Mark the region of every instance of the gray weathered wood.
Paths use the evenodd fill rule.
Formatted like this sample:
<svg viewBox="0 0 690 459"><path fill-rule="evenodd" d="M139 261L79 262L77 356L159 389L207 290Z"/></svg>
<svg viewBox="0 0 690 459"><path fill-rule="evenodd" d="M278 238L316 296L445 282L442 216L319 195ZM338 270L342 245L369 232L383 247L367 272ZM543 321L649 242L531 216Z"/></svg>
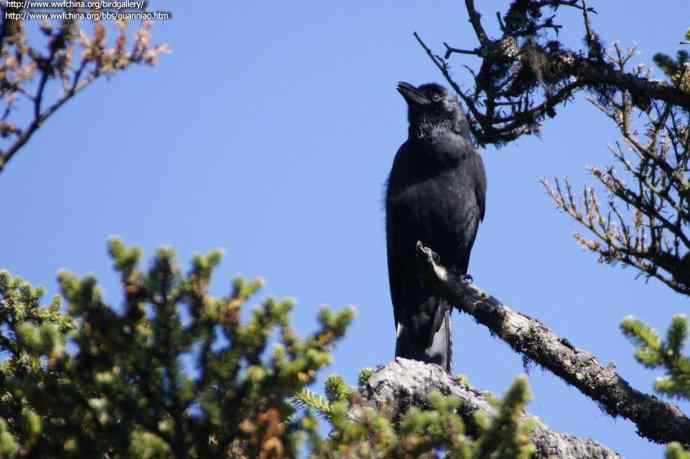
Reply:
<svg viewBox="0 0 690 459"><path fill-rule="evenodd" d="M496 416L496 410L487 400L488 393L480 391L454 379L439 366L397 357L393 362L379 368L359 390L362 397L371 404L396 416L405 412L412 406L424 406L427 396L436 389L445 395L452 395L462 400L460 414L464 420L469 420L473 413L480 411L489 416ZM535 459L559 458L568 459L581 459L585 458L604 459L621 458L619 454L587 438L578 438L567 434L554 432L535 417L525 414L525 416L535 421L536 427L531 439L536 447Z"/></svg>

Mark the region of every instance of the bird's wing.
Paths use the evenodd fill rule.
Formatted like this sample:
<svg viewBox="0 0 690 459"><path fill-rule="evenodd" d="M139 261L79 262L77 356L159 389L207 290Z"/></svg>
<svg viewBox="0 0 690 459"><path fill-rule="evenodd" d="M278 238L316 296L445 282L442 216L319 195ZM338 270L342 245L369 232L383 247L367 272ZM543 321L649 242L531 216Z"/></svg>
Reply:
<svg viewBox="0 0 690 459"><path fill-rule="evenodd" d="M475 170L475 196L480 212L480 221L483 221L485 214L485 205L487 182L485 170L482 158L480 154L475 152L471 160L473 169Z"/></svg>
<svg viewBox="0 0 690 459"><path fill-rule="evenodd" d="M406 302L405 297L409 285L411 273L407 271L413 269L408 254L405 250L405 244L402 239L405 227L405 222L398 206L394 204L394 197L399 191L409 166L406 160L410 154L410 142L405 142L400 147L395 157L392 171L386 186L386 223L388 268L391 298L393 306L396 331L399 324L407 320L408 313L404 310Z"/></svg>
<svg viewBox="0 0 690 459"><path fill-rule="evenodd" d="M394 227L395 223L390 208L387 213L386 223L387 227L387 255L389 279L391 296L394 312L394 324L396 331L404 312L398 310L402 302L402 295L401 288L403 283L401 270L403 269L404 261L399 260L400 253L399 244Z"/></svg>

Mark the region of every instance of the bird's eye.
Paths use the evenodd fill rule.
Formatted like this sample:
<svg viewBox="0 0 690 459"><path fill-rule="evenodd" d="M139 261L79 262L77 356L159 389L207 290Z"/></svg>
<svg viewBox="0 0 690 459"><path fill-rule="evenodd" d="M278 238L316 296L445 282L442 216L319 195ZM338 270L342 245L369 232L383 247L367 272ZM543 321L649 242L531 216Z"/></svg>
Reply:
<svg viewBox="0 0 690 459"><path fill-rule="evenodd" d="M433 94L431 97L432 101L435 102L439 102L441 100L441 96L438 94Z"/></svg>

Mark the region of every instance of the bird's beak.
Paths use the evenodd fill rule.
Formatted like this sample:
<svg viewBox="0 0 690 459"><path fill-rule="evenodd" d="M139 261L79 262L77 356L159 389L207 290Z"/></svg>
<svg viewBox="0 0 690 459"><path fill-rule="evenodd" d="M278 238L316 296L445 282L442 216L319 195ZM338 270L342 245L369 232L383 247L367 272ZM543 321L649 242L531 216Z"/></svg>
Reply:
<svg viewBox="0 0 690 459"><path fill-rule="evenodd" d="M421 106L431 103L423 94L418 91L416 87L409 83L405 82L399 82L397 88L397 89L406 101L409 106Z"/></svg>

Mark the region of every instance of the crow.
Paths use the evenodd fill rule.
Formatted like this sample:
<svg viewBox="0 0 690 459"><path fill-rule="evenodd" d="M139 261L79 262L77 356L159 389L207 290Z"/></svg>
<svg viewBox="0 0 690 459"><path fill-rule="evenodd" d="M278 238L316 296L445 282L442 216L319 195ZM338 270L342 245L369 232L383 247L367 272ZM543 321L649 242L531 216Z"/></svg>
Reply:
<svg viewBox="0 0 690 459"><path fill-rule="evenodd" d="M475 149L467 120L455 95L448 92L443 86L433 83L416 86L401 81L397 88L407 103L409 127L408 138L397 151L387 183L385 198L388 269L396 332L396 356L437 364L451 372L451 305L437 296L425 283L417 263L416 244L419 240L438 254L442 263L459 275L466 275L471 251L479 225L485 213L486 177L482 159Z"/></svg>

